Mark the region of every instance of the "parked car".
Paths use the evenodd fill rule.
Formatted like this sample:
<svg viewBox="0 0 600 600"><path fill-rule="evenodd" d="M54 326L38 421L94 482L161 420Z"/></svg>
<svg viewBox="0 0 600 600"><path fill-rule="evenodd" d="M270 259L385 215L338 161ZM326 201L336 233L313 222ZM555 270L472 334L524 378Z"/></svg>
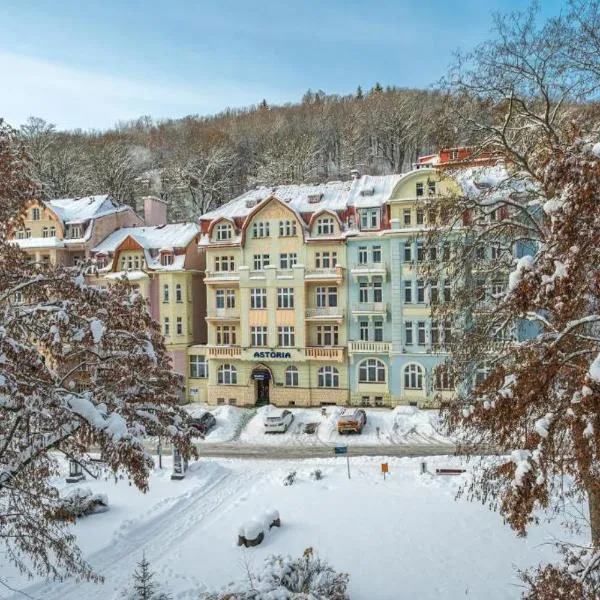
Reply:
<svg viewBox="0 0 600 600"><path fill-rule="evenodd" d="M204 436L208 434L216 425L216 420L214 416L210 412L206 412L200 417L191 419L191 424L192 434Z"/></svg>
<svg viewBox="0 0 600 600"><path fill-rule="evenodd" d="M355 433L361 434L363 428L366 424L367 420L366 412L362 409L357 409L350 412L345 412L338 417L337 425L338 433L342 434Z"/></svg>
<svg viewBox="0 0 600 600"><path fill-rule="evenodd" d="M277 414L271 413L266 416L264 420L265 433L285 433L293 420L293 414L288 410L283 410L282 412Z"/></svg>

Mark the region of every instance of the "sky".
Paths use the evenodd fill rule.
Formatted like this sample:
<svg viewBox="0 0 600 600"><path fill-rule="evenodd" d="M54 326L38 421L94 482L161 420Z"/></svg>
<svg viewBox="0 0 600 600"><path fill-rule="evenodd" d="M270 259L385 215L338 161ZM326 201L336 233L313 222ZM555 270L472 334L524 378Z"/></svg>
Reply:
<svg viewBox="0 0 600 600"><path fill-rule="evenodd" d="M0 0L0 69L2 85L0 92L0 116L16 127L30 116L39 116L63 129L106 129L121 121L149 115L157 119L212 114L230 107L248 106L266 99L271 105L298 101L307 89L343 94L354 92L359 84L366 90L375 84L425 88L434 85L445 72L456 49L468 50L490 37L493 12L525 9L528 0L294 0L169 0ZM564 6L563 0L540 0L543 15L557 14Z"/></svg>

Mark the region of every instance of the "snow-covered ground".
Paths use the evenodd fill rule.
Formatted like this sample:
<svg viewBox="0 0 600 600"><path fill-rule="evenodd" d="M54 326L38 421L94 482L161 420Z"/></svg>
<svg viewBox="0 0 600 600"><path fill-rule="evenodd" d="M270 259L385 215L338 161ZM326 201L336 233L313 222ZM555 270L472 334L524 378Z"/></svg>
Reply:
<svg viewBox="0 0 600 600"><path fill-rule="evenodd" d="M519 539L503 525L501 517L477 504L454 500L458 485L469 474L456 477L421 475L419 459L387 459L391 473L384 482L380 472L381 458L361 457L351 458L351 479L347 478L345 457L304 461L262 461L206 459L193 464L184 481L170 481L168 468L152 474L150 491L144 496L123 482L86 481L93 491L108 494L111 508L106 513L85 517L74 528L86 557L106 578L106 584L42 583L23 585L12 569L0 564L3 580L39 600L116 600L144 552L175 600L196 600L201 591L217 589L228 582L245 579L246 565L259 568L265 556L274 553L298 555L311 546L337 569L351 573L350 597L354 600L442 599L449 600L464 598L499 600L520 598L521 589L513 567L534 565L552 556L552 546L544 544L560 532L557 524L539 526L525 539ZM282 528L273 530L259 547L244 549L236 545L238 527L271 507L281 512ZM431 472L438 466L459 466L458 457L437 457L426 460ZM298 471L295 485L282 486L283 478L292 470ZM314 468L321 469L325 478L316 482L309 477ZM11 600L25 597L15 594Z"/></svg>
<svg viewBox="0 0 600 600"><path fill-rule="evenodd" d="M205 443L232 442L255 445L365 445L451 444L450 440L439 432L440 426L438 412L421 410L414 407L402 406L393 410L367 408L367 423L361 435L339 435L336 426L338 417L343 409L339 407L327 407L325 416L321 414L321 409L309 409L291 408L294 419L287 432L283 434L265 434L263 421L266 414L283 410L269 405L256 410L242 409L229 406L209 407L201 405L189 405L187 408L192 415L199 416L207 409L215 415L218 425L206 436ZM316 423L318 426L314 434L304 434L304 428L307 423Z"/></svg>

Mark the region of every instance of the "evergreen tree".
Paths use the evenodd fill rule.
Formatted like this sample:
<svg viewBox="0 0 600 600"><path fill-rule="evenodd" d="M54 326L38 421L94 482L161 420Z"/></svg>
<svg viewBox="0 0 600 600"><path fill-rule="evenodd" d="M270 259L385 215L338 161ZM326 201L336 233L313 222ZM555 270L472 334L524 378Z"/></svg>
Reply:
<svg viewBox="0 0 600 600"><path fill-rule="evenodd" d="M154 573L151 571L149 562L143 554L142 558L133 574L133 591L125 596L128 600L170 600L170 596L158 589L158 585L154 581Z"/></svg>
<svg viewBox="0 0 600 600"><path fill-rule="evenodd" d="M362 99L364 95L363 92L362 88L360 85L357 87L356 94L356 99L360 100L361 99Z"/></svg>

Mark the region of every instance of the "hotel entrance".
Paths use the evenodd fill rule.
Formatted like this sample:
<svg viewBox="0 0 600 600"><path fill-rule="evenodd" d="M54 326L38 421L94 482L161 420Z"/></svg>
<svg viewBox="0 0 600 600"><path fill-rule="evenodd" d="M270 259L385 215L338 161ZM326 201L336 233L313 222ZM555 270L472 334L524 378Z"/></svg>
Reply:
<svg viewBox="0 0 600 600"><path fill-rule="evenodd" d="M263 367L260 367L253 370L251 377L255 385L255 402L256 406L261 406L269 404L269 394L271 375L270 371Z"/></svg>

